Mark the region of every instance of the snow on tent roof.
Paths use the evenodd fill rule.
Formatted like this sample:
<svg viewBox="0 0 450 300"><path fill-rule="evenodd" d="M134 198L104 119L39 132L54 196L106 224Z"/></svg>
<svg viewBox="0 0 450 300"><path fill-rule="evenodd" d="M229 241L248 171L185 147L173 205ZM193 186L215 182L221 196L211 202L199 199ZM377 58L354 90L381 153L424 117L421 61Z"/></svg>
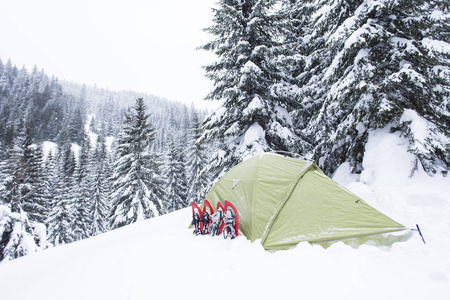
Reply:
<svg viewBox="0 0 450 300"><path fill-rule="evenodd" d="M217 207L217 202L223 202L227 200L233 203L239 211L240 220L239 229L250 241L260 240L265 249L285 249L305 240L311 243L320 243L392 232L406 229L405 227L370 206L364 201L325 175L315 163L268 153L263 153L240 163L229 171L215 184L206 197L213 207Z"/></svg>

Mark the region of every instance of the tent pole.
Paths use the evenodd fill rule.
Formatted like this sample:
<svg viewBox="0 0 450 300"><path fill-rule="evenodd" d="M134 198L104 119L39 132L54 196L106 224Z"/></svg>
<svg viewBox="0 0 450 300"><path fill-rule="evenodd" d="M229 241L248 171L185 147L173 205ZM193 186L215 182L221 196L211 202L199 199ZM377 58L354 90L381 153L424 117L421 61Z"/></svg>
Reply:
<svg viewBox="0 0 450 300"><path fill-rule="evenodd" d="M426 243L423 236L419 226L417 223L416 226L417 229L413 229L411 230L418 231L420 236L421 236L423 243L426 244Z"/></svg>

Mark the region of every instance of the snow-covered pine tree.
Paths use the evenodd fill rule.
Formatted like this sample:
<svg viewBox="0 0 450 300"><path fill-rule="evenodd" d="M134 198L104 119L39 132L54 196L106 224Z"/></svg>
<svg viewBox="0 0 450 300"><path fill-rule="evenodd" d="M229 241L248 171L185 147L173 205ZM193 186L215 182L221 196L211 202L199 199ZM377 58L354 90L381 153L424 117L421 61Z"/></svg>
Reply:
<svg viewBox="0 0 450 300"><path fill-rule="evenodd" d="M83 143L85 132L86 117L85 116L87 115L85 109L84 104L80 100L78 104L72 113L71 111L68 115L68 128L72 142L78 143L79 144Z"/></svg>
<svg viewBox="0 0 450 300"><path fill-rule="evenodd" d="M6 179L8 176L7 170L7 166L6 159L4 159L4 157L6 158L6 153L5 155L6 150L1 140L0 143L0 192L2 195L5 194L5 188L4 184ZM0 199L0 204L6 204L6 203L2 196L2 199Z"/></svg>
<svg viewBox="0 0 450 300"><path fill-rule="evenodd" d="M4 143L5 147L10 147L14 139L14 123L10 116L14 110L14 105L11 100L11 92L15 79L18 75L18 71L17 67L12 64L11 60L7 60L9 61L4 65L2 73L0 77L0 99L1 103L0 108L0 138Z"/></svg>
<svg viewBox="0 0 450 300"><path fill-rule="evenodd" d="M63 97L63 93L62 88L57 79L53 78L50 82L49 87L49 91L50 97L44 107L42 112L43 120L42 128L43 134L47 140L53 141L57 141L59 135L62 128L62 123L60 123L64 120Z"/></svg>
<svg viewBox="0 0 450 300"><path fill-rule="evenodd" d="M322 36L324 32L330 29L333 24L319 24L314 16L317 15L316 10L331 1L325 0L320 1L290 0L282 0L280 9L276 11L277 27L280 42L276 57L277 67L279 68L284 80L280 83L276 83L273 88L276 94L284 94L286 98L290 98L292 105L292 110L291 114L297 131L302 137L305 142L303 146L307 151L312 151L312 146L308 138L303 132L311 118L317 114L323 102L316 96L321 94L321 86L313 85L319 77L318 76L323 68L327 65L327 61L333 58L323 53L324 38Z"/></svg>
<svg viewBox="0 0 450 300"><path fill-rule="evenodd" d="M108 201L108 196L110 193L110 169L109 154L108 154L103 136L100 133L97 137L96 146L92 157L91 164L92 169L90 173L90 197L89 201L90 205L89 211L90 211L92 221L90 225L90 231L93 236L106 232L109 228L108 216L110 211L110 205Z"/></svg>
<svg viewBox="0 0 450 300"><path fill-rule="evenodd" d="M23 195L29 193L29 187L24 183L25 171L26 167L25 164L23 138L19 137L15 139L11 148L7 150L7 157L6 162L3 167L5 175L5 179L2 183L3 186L2 201L7 204L14 212L18 212L22 209Z"/></svg>
<svg viewBox="0 0 450 300"><path fill-rule="evenodd" d="M38 251L45 249L47 247L46 240L46 232L44 224L29 221L25 212L13 212L5 205L0 205L0 262L4 260L7 261Z"/></svg>
<svg viewBox="0 0 450 300"><path fill-rule="evenodd" d="M90 179L91 179L90 174L94 166L90 164L91 160L90 141L88 136L84 133L84 137L79 154L78 163L75 169L73 179L73 185L72 198L71 202L73 207L73 220L72 229L75 240L80 240L91 236L92 215L90 211L90 200L91 192L90 188L91 184Z"/></svg>
<svg viewBox="0 0 450 300"><path fill-rule="evenodd" d="M52 198L51 209L46 222L48 227L48 241L54 245L66 244L75 241L76 237L73 232L74 210L73 200L74 198L74 186L75 158L70 144L67 140L62 146L59 152L57 161L58 163L52 185L54 187L53 191L54 195Z"/></svg>
<svg viewBox="0 0 450 300"><path fill-rule="evenodd" d="M214 52L218 58L216 62L205 67L207 77L214 81L214 89L206 98L212 100L224 100L223 105L207 118L203 124L204 132L202 139L208 141L218 139L221 144L220 150L212 154L209 165L209 172L213 178L216 178L241 161L258 153L269 151L279 151L296 152L300 151L298 141L289 112L289 105L284 97L272 94L274 84L280 79L274 58L274 51L277 45L274 26L274 20L271 10L277 1L241 0L220 0L214 12L213 20L215 24L206 30L216 39L204 45L202 49Z"/></svg>
<svg viewBox="0 0 450 300"><path fill-rule="evenodd" d="M31 100L27 97L27 92L29 85L30 80L27 69L23 66L18 73L11 88L11 95L8 100L10 104L9 120L14 126L17 132L21 132L23 129L24 122L23 114L28 106Z"/></svg>
<svg viewBox="0 0 450 300"><path fill-rule="evenodd" d="M27 165L28 167L25 180L30 188L30 192L23 199L23 209L28 215L29 220L41 223L45 222L48 211L48 205L46 197L45 176L43 155L41 146L30 145L30 149L29 157L27 160Z"/></svg>
<svg viewBox="0 0 450 300"><path fill-rule="evenodd" d="M146 122L149 116L146 112L146 107L142 98L138 98L135 105L126 113L124 123L119 138L117 152L117 158L115 163L112 177L113 183L113 191L111 195L112 205L111 219L110 223L112 228L117 228L132 223L160 215L166 211L163 203L165 199L165 180L161 173L161 165L156 154L148 152L149 145L154 139L154 129Z"/></svg>
<svg viewBox="0 0 450 300"><path fill-rule="evenodd" d="M25 122L30 125L32 137L35 142L41 142L45 140L42 124L44 123L43 109L45 105L50 98L49 79L42 69L40 72L35 65L32 72L29 76L30 78L29 82L29 86L27 89L27 97L29 101L23 113Z"/></svg>
<svg viewBox="0 0 450 300"><path fill-rule="evenodd" d="M9 203L14 212L18 212L22 210L27 214L31 221L38 221L42 222L45 218L44 196L43 175L43 167L42 154L39 147L36 148L32 141L30 126L26 124L20 135L15 138L13 147L9 152L9 157L6 164L6 173L8 174L3 183L4 187L3 198L5 203Z"/></svg>
<svg viewBox="0 0 450 300"><path fill-rule="evenodd" d="M44 201L46 212L46 217L44 223L48 228L48 223L49 219L48 217L50 214L54 205L54 198L56 194L59 173L56 171L58 170L57 155L50 151L47 155L45 160L44 175Z"/></svg>
<svg viewBox="0 0 450 300"><path fill-rule="evenodd" d="M202 132L201 126L197 114L194 113L191 132L191 139L189 143L189 147L187 150L187 159L186 164L188 183L187 203L194 202L199 204L205 199L203 199L206 194L206 190L210 183L210 179L204 171L207 163L205 144L200 139Z"/></svg>
<svg viewBox="0 0 450 300"><path fill-rule="evenodd" d="M368 1L364 0L356 1L335 0L331 1L295 1L297 11L308 12L306 21L304 13L298 19L304 28L296 46L304 62L298 76L301 104L297 117L309 120L306 126L306 132L312 139L315 146L315 157L324 171L330 174L344 161L349 161L356 172L360 171L366 141L370 130L390 126L393 131L398 130L411 141L410 149L418 158L429 173L440 171L446 173L450 164L449 155L449 81L448 68L449 39L445 34L449 19L448 6L441 1L401 0ZM304 109L312 109L311 114Z"/></svg>
<svg viewBox="0 0 450 300"><path fill-rule="evenodd" d="M172 141L170 149L167 153L166 157L165 176L167 179L167 186L166 190L167 194L167 211L172 212L186 207L190 204L187 200L187 190L186 171L183 152L181 148Z"/></svg>

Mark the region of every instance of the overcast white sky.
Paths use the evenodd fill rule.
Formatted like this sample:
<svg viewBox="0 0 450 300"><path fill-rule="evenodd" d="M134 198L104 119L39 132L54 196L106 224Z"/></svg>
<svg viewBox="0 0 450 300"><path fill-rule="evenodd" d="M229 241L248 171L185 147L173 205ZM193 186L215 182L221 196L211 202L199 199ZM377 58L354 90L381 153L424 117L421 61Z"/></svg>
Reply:
<svg viewBox="0 0 450 300"><path fill-rule="evenodd" d="M186 103L200 103L212 87L212 82L205 78L201 67L215 59L212 53L194 49L212 38L201 30L210 25L212 16L211 7L217 2L212 0L75 0L0 0L0 57L5 64L9 58L20 68L25 65L29 72L35 65L40 69L44 69L47 74L71 81L104 87L114 90L130 90L149 93Z"/></svg>

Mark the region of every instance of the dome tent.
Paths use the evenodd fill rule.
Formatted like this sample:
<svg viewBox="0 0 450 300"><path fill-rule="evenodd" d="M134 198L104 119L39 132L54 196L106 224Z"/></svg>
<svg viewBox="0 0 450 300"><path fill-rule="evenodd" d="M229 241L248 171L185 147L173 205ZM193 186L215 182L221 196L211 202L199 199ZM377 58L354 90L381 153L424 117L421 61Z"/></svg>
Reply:
<svg viewBox="0 0 450 300"><path fill-rule="evenodd" d="M206 198L214 207L220 202L227 200L234 204L239 212L239 231L251 241L261 239L262 246L267 250L288 248L306 240L311 243L325 243L352 238L359 238L386 233L405 230L405 227L370 206L364 201L328 177L312 162L296 159L268 153L263 153L242 162L231 169L212 187Z"/></svg>

